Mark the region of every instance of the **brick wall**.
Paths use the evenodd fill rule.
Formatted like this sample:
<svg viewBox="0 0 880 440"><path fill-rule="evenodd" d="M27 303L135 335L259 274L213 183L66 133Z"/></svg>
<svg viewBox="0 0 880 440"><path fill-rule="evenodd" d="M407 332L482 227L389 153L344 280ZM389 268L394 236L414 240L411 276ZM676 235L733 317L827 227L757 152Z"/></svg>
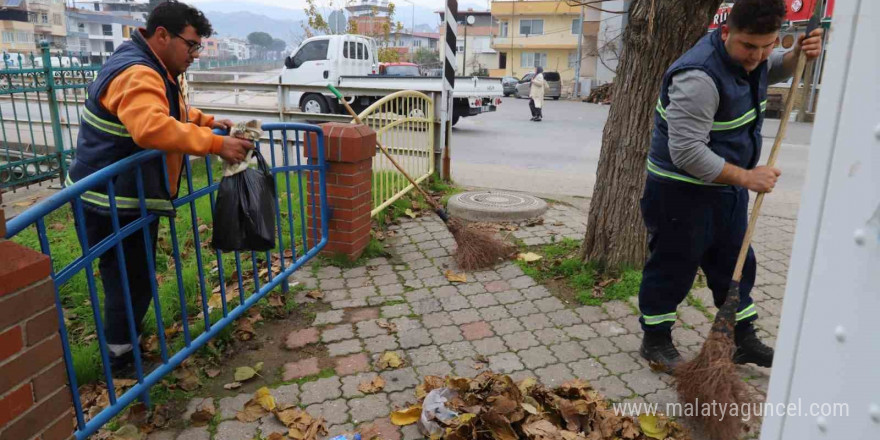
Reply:
<svg viewBox="0 0 880 440"><path fill-rule="evenodd" d="M4 212L0 209L0 280L0 440L56 440L70 438L73 431L73 412L62 354L54 295L54 286L50 276L50 262L47 256L2 238L7 233Z"/></svg>
<svg viewBox="0 0 880 440"><path fill-rule="evenodd" d="M376 152L376 134L368 126L336 123L327 123L321 125L325 135L324 155L329 167L326 176L328 205L332 210L332 216L328 226L329 230L328 243L324 250L325 253L346 255L351 260L357 259L370 242L370 214L372 207L372 159ZM311 211L313 195L318 195L317 173L314 173L315 185L308 185L308 214L309 234L311 239L313 227L320 228L320 219L313 222ZM306 152L310 164L317 164L317 144L316 137L313 133L310 145ZM315 200L315 206L320 207L319 203Z"/></svg>

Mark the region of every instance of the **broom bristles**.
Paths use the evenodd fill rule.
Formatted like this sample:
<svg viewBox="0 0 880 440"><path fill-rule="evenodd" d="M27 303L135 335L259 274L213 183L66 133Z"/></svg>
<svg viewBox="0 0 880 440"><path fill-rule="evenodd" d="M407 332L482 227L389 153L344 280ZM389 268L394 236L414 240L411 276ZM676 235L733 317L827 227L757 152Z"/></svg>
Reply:
<svg viewBox="0 0 880 440"><path fill-rule="evenodd" d="M693 419L706 433L712 440L734 440L738 439L745 425L741 417L724 414L714 414L704 415L704 405L712 405L713 409L729 410L733 405L746 405L751 403L751 397L744 382L740 378L732 359L735 348L732 338L735 322L735 311L739 304L738 282L731 286L726 300L717 314L708 338L695 358L679 365L674 372L677 391L681 401L692 408Z"/></svg>
<svg viewBox="0 0 880 440"><path fill-rule="evenodd" d="M478 230L453 218L447 225L457 244L457 250L455 256L455 260L459 268L468 271L477 270L493 266L508 256L512 253L512 246L495 238L493 233L486 231Z"/></svg>

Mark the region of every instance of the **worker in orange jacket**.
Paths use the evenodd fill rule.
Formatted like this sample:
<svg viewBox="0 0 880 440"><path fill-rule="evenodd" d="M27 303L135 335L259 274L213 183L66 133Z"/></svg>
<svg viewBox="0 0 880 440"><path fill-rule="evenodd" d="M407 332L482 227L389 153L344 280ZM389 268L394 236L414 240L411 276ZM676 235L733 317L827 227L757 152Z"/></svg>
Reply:
<svg viewBox="0 0 880 440"><path fill-rule="evenodd" d="M174 215L172 201L178 194L185 154L201 156L215 154L232 163L241 162L254 144L245 140L213 134L212 129L230 129L233 123L228 120L217 120L186 104L178 79L195 60L202 48L201 39L212 35L212 27L202 12L184 3L166 2L158 5L149 15L146 28L134 32L131 40L121 45L102 67L93 83L89 86L77 141L76 158L70 168L67 180L70 185L99 170L146 149L161 149L166 155L140 165L147 212L162 215ZM147 258L150 253L155 261L158 218L148 225L150 240L145 240L140 230L122 239L124 263L112 249L101 255L99 266L105 293L104 329L112 369L117 376L130 374L133 361L132 350L141 333L141 323L150 303L152 273L148 270ZM105 186L101 185L82 195L85 207L85 227L89 245L95 246L113 231L110 202ZM137 173L129 172L115 176L114 192L120 228L140 218ZM137 337L133 338L129 331L127 289ZM147 249L145 241L153 244Z"/></svg>

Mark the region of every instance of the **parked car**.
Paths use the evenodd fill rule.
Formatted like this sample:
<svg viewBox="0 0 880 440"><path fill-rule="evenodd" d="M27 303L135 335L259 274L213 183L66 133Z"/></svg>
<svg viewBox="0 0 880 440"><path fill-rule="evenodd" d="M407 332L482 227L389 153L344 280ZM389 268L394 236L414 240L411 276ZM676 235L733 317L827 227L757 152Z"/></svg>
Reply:
<svg viewBox="0 0 880 440"><path fill-rule="evenodd" d="M558 72L544 72L543 75L546 82L548 83L549 89L545 94L545 98L551 98L557 101L561 96L561 79ZM531 81L534 76L534 73L528 73L516 84L516 98L528 98L531 85Z"/></svg>
<svg viewBox="0 0 880 440"><path fill-rule="evenodd" d="M443 71L442 69L436 68L434 69L430 69L426 71L424 76L431 77L442 77Z"/></svg>
<svg viewBox="0 0 880 440"><path fill-rule="evenodd" d="M505 97L510 96L516 94L516 87L519 80L515 77L510 76L506 76L502 78L503 93Z"/></svg>
<svg viewBox="0 0 880 440"><path fill-rule="evenodd" d="M380 63L379 68L379 75L384 76L399 76L404 77L421 76L418 65L413 63L403 62L394 62L392 63Z"/></svg>

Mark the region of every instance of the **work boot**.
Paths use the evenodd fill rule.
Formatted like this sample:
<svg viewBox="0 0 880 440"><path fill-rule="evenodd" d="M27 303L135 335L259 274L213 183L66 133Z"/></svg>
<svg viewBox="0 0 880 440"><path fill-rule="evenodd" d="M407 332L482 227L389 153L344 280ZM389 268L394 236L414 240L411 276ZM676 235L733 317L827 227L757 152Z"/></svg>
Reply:
<svg viewBox="0 0 880 440"><path fill-rule="evenodd" d="M742 329L736 329L735 334L735 339L736 349L733 359L736 364L744 364L751 363L763 367L771 368L772 364L774 350L760 341L753 326L750 325Z"/></svg>
<svg viewBox="0 0 880 440"><path fill-rule="evenodd" d="M642 344L640 350L641 356L652 364L662 367L664 371L671 374L674 370L683 360L683 359L673 343L671 335L671 329L667 331L649 331L644 333Z"/></svg>

